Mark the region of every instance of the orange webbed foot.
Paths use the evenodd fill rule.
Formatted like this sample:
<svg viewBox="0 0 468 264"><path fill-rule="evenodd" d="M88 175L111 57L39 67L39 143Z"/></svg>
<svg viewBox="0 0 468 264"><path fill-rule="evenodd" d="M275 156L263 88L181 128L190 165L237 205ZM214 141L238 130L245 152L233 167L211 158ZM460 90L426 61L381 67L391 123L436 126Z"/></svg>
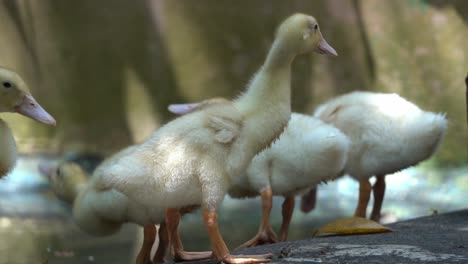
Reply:
<svg viewBox="0 0 468 264"><path fill-rule="evenodd" d="M266 229L256 234L256 236L239 246L237 249L242 248L250 247L254 247L260 245L277 243L278 241L276 234L270 229Z"/></svg>
<svg viewBox="0 0 468 264"><path fill-rule="evenodd" d="M174 253L174 261L178 262L185 261L193 261L209 259L212 257L212 253L211 251L199 252L194 252L180 251Z"/></svg>

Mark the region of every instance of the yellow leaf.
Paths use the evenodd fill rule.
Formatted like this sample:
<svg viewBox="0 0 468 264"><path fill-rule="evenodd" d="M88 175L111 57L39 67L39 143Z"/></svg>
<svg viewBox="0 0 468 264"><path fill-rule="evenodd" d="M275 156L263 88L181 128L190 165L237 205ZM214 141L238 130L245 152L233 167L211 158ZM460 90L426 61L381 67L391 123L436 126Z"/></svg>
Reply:
<svg viewBox="0 0 468 264"><path fill-rule="evenodd" d="M390 232L393 231L389 228L381 225L374 221L365 218L357 217L349 217L336 220L321 227L315 232L314 236L320 236L343 235L365 234Z"/></svg>

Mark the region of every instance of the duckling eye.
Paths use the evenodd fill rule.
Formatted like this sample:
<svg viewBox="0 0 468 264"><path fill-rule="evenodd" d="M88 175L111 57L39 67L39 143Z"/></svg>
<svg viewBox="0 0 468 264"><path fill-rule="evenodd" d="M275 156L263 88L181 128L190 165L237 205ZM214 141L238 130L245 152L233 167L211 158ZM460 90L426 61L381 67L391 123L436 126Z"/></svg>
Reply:
<svg viewBox="0 0 468 264"><path fill-rule="evenodd" d="M12 86L12 84L10 82L6 81L7 82L3 82L3 87L6 88L11 88Z"/></svg>
<svg viewBox="0 0 468 264"><path fill-rule="evenodd" d="M319 25L315 24L314 29L316 32L318 30L318 26Z"/></svg>

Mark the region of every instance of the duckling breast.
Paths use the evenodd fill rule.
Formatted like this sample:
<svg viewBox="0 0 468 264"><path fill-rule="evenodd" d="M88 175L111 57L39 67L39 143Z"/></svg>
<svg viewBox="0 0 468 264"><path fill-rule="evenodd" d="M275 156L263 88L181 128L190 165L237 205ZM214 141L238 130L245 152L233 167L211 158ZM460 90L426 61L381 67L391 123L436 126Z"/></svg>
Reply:
<svg viewBox="0 0 468 264"><path fill-rule="evenodd" d="M17 156L16 144L14 138L10 129L4 121L0 119L0 178L6 176L14 167L16 162Z"/></svg>

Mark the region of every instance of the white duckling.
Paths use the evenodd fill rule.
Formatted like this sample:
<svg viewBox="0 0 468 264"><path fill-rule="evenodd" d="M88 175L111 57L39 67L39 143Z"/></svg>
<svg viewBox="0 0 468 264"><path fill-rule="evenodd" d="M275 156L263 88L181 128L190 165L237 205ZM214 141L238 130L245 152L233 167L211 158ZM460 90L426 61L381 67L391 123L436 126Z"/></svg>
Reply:
<svg viewBox="0 0 468 264"><path fill-rule="evenodd" d="M35 120L46 124L55 125L56 121L37 103L30 93L26 84L18 74L10 70L0 67L0 112L11 112L18 113L31 118ZM15 141L11 131L6 122L0 119L0 178L6 176L12 169L16 163L17 155Z"/></svg>
<svg viewBox="0 0 468 264"><path fill-rule="evenodd" d="M358 181L360 185L359 201L354 216L366 217L366 210L370 196L371 189L373 189L374 199L374 204L371 216L372 220L379 221L381 208L385 191L385 175L393 173L417 164L428 158L435 152L441 141L447 126L447 121L444 114L438 114L424 111L415 105L396 94L356 91L333 99L319 106L313 116L335 126L351 139L351 148L345 168L345 172ZM372 188L369 180L372 176L376 176L376 182Z"/></svg>
<svg viewBox="0 0 468 264"><path fill-rule="evenodd" d="M249 247L261 244L277 242L276 236L271 227L269 220L272 204L272 195L285 197L282 207L282 213L283 219L279 234L279 241L286 241L295 203L295 195L300 194L306 190L322 182L332 180L340 176L347 159L347 154L350 147L350 140L336 128L321 121L321 120L293 112L289 124L278 140L274 142L272 146L255 156L248 168L245 175L236 179L229 191L230 196L236 198L243 198L261 195L263 217L258 232L252 239L241 245L241 247Z"/></svg>
<svg viewBox="0 0 468 264"><path fill-rule="evenodd" d="M88 184L79 193L75 199L73 207L73 216L76 223L84 230L92 234L101 235L111 234L119 229L122 223L133 222L145 227L164 222L166 208L179 208L201 205L203 209L203 219L211 241L213 257L226 263L255 263L268 261L268 255L246 256L235 256L231 255L219 232L217 221L217 209L234 179L244 172L254 156L269 145L278 137L288 122L290 115L290 67L295 55L316 50L322 53L337 54L323 39L316 21L313 17L301 14L295 14L284 21L278 29L275 41L264 64L250 83L246 92L237 99L224 104L213 104L201 110L180 117L168 123L156 131L144 142L125 149L103 162L95 171Z"/></svg>

